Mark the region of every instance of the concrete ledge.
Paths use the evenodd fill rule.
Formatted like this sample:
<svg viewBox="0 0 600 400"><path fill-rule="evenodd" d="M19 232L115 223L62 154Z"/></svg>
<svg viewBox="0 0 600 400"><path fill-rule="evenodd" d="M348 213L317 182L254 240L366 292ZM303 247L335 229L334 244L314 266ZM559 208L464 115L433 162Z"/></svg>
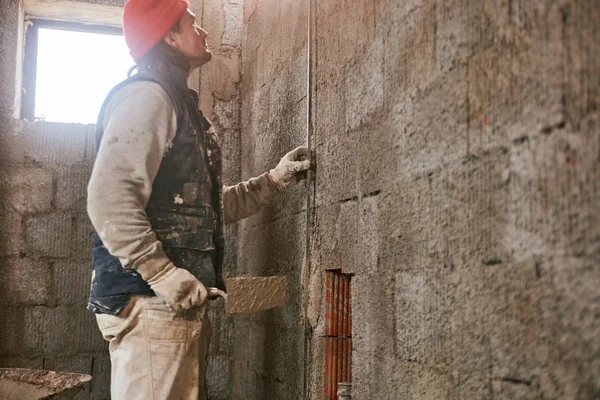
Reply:
<svg viewBox="0 0 600 400"><path fill-rule="evenodd" d="M59 0L24 0L23 6L26 18L39 18L83 23L93 25L100 25L118 27L122 27L122 20L123 8L121 7L83 3L79 2Z"/></svg>

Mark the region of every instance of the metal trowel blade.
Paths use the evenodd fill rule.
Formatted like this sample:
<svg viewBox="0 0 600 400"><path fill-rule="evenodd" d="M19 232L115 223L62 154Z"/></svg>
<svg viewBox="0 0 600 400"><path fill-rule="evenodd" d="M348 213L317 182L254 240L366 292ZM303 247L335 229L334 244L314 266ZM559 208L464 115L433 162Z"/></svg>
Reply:
<svg viewBox="0 0 600 400"><path fill-rule="evenodd" d="M269 309L281 306L285 303L286 295L287 278L284 276L273 276L271 277L239 277L227 279L226 313L231 314L241 314L252 313Z"/></svg>

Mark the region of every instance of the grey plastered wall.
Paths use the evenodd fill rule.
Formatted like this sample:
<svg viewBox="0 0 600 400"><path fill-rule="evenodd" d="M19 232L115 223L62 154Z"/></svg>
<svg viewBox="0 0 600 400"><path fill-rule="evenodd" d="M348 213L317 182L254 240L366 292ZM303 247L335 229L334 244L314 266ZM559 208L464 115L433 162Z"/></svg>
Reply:
<svg viewBox="0 0 600 400"><path fill-rule="evenodd" d="M306 191L302 184L281 195L260 213L239 223L237 247L238 251L237 274L257 276L284 275L288 277L288 300L285 307L253 315L235 317L233 336L233 399L301 399L303 391L303 336L301 312L302 304L301 273L305 248L306 210ZM307 24L306 1L245 1L242 52L241 109L241 178L246 179L263 173L274 167L284 153L306 142L307 87Z"/></svg>
<svg viewBox="0 0 600 400"><path fill-rule="evenodd" d="M353 395L360 399L591 399L600 397L600 207L600 134L598 106L600 99L600 12L595 1L368 0L347 2L316 1L315 146L318 157L312 263L321 267L342 266L353 276ZM317 396L319 374L315 374L313 398ZM311 298L320 296L318 284Z"/></svg>
<svg viewBox="0 0 600 400"><path fill-rule="evenodd" d="M353 395L360 399L594 399L600 396L600 297L600 131L597 106L600 99L600 13L592 0L576 1L355 0L315 2L314 143L318 163L314 204L311 208L309 314L312 329L309 398L320 398L323 378L323 271L341 267L353 275ZM299 188L276 201L260 215L243 223L238 235L238 270L252 274L286 273L292 277L292 291L287 308L234 322L234 391L244 398L300 398L302 331L298 276L305 239L304 189ZM242 80L242 177L261 173L280 153L302 142L305 116L291 105L302 98L289 95L306 81L305 62L294 50L305 39L306 3L247 1L245 5Z"/></svg>
<svg viewBox="0 0 600 400"><path fill-rule="evenodd" d="M200 108L211 121L219 134L223 156L223 181L225 185L237 184L240 179L240 102L239 85L241 78L241 56L243 0L197 0L192 3L199 22L208 33L208 45L213 53L213 59L201 68L199 75ZM233 394L233 329L234 319L224 314L224 304L221 299L210 303L209 314L212 330L210 339L206 377L207 392L209 400L223 400L236 398ZM238 224L226 225L226 248L224 268L225 277L237 276L237 253L236 249Z"/></svg>

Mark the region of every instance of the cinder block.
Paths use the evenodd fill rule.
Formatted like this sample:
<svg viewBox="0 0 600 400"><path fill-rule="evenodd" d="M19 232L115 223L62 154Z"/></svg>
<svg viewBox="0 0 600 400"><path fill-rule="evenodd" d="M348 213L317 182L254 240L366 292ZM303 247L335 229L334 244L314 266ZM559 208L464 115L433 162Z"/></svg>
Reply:
<svg viewBox="0 0 600 400"><path fill-rule="evenodd" d="M74 219L74 223L73 236L71 241L70 254L71 258L81 260L91 260L92 249L93 245L92 239L93 233L93 227L87 214L78 214Z"/></svg>
<svg viewBox="0 0 600 400"><path fill-rule="evenodd" d="M26 239L27 251L37 255L51 257L68 257L72 246L73 218L72 214L60 213L49 214L29 217L26 222Z"/></svg>
<svg viewBox="0 0 600 400"><path fill-rule="evenodd" d="M426 332L427 328L425 314L425 298L428 291L423 273L415 273L401 272L396 275L395 281L396 287L395 306L396 336L395 341L399 352L403 358L418 361L423 361L423 357Z"/></svg>
<svg viewBox="0 0 600 400"><path fill-rule="evenodd" d="M54 274L54 293L56 305L61 306L69 306L86 307L89 296L92 271L91 266L91 261L79 261L57 260L53 262Z"/></svg>
<svg viewBox="0 0 600 400"><path fill-rule="evenodd" d="M398 351L394 339L396 312L397 308L394 303L397 288L394 284L393 276L382 274L374 275L358 274L352 277L351 284L352 318L352 366L353 382L355 377L361 382L373 376L383 376L386 371L398 370L409 357ZM381 386L391 384L391 382L381 382ZM374 398L373 394L363 398Z"/></svg>
<svg viewBox="0 0 600 400"><path fill-rule="evenodd" d="M32 352L41 352L45 354L52 354L61 353L66 356L75 355L81 352L106 351L107 347L97 327L93 313L82 307L59 307L55 308L39 307L25 309L25 327L23 340L25 349Z"/></svg>
<svg viewBox="0 0 600 400"><path fill-rule="evenodd" d="M3 226L0 230L0 255L5 256L9 256L18 255L25 249L24 232L23 217L13 209L0 207L0 226Z"/></svg>
<svg viewBox="0 0 600 400"><path fill-rule="evenodd" d="M2 356L0 359L0 368L18 368L39 369L43 369L44 359L40 357L36 358L29 358L22 356Z"/></svg>
<svg viewBox="0 0 600 400"><path fill-rule="evenodd" d="M250 19L257 8L258 0L249 0L244 2L244 23L247 23Z"/></svg>
<svg viewBox="0 0 600 400"><path fill-rule="evenodd" d="M226 400L231 398L231 378L232 372L230 359L228 355L209 355L205 381L207 391L209 399L220 400Z"/></svg>
<svg viewBox="0 0 600 400"><path fill-rule="evenodd" d="M28 161L48 164L69 166L85 161L87 142L88 125L44 122L37 122L30 125L26 137L22 139L25 141L25 157Z"/></svg>
<svg viewBox="0 0 600 400"><path fill-rule="evenodd" d="M264 348L265 327L264 324L246 320L242 318L236 318L235 323L234 342L235 356L233 359L233 373L232 389L233 393L231 398L235 399L254 398L261 399L265 398L264 393L264 379L259 375L255 373L246 374L245 371L264 371L266 363L265 357L256 357L256 348Z"/></svg>
<svg viewBox="0 0 600 400"><path fill-rule="evenodd" d="M353 200L342 203L336 224L336 237L342 259L338 267L342 267L349 273L375 273L378 269L378 258L383 248L383 240L380 230L378 203L378 197L370 197L359 200Z"/></svg>
<svg viewBox="0 0 600 400"><path fill-rule="evenodd" d="M18 353L43 354L46 352L45 339L48 332L54 329L62 329L54 323L57 321L48 317L48 307L37 306L18 310L24 317L24 322L19 332L21 336L21 343L18 349ZM54 349L48 349L51 353Z"/></svg>
<svg viewBox="0 0 600 400"><path fill-rule="evenodd" d="M225 185L234 185L240 182L240 177L241 173L239 156L240 152L240 130L231 130L227 129L220 132L223 151L223 173L222 177Z"/></svg>
<svg viewBox="0 0 600 400"><path fill-rule="evenodd" d="M466 11L461 5L460 0L450 0L435 8L435 19L437 21L437 29L435 33L436 47L435 57L438 71L446 72L455 68L467 59L473 53L473 42L481 36L469 35L468 29L471 29L472 24L478 24L478 21L471 20L473 14L472 9L476 7L474 2Z"/></svg>
<svg viewBox="0 0 600 400"><path fill-rule="evenodd" d="M243 27L243 4L230 2L223 6L224 20L224 25L223 34L221 37L221 45L236 47L241 46Z"/></svg>
<svg viewBox="0 0 600 400"><path fill-rule="evenodd" d="M5 259L0 261L0 305L5 306L43 305L49 303L52 275L49 263L26 258L20 259Z"/></svg>
<svg viewBox="0 0 600 400"><path fill-rule="evenodd" d="M95 136L96 124L88 124L86 131L86 138L85 159L85 163L91 167L94 163L95 157Z"/></svg>
<svg viewBox="0 0 600 400"><path fill-rule="evenodd" d="M94 360L92 356L49 356L44 358L44 369L59 372L81 373L86 374L91 374L93 362Z"/></svg>
<svg viewBox="0 0 600 400"><path fill-rule="evenodd" d="M78 346L81 351L89 352L94 351L99 351L106 352L108 349L108 343L104 340L96 322L95 314L82 307L77 307L77 316L79 319L79 328L80 335L78 338Z"/></svg>
<svg viewBox="0 0 600 400"><path fill-rule="evenodd" d="M357 182L361 177L360 166L357 155L363 154L358 131L352 131L340 136L333 135L323 138L323 144L316 147L316 154L317 170L315 176L316 190L314 194L316 206L318 207L353 198L358 194ZM333 117L333 110L327 111L341 102L335 92L324 94L328 97L322 101L328 101L331 94L331 102L327 106L323 104L323 113ZM339 128L332 126L325 131L332 132ZM315 107L322 107L318 103ZM328 125L329 121L323 124Z"/></svg>
<svg viewBox="0 0 600 400"><path fill-rule="evenodd" d="M222 300L211 301L208 311L208 317L209 317L212 334L210 340L209 356L226 354L231 349L233 334L233 319L226 317L225 310L225 305Z"/></svg>
<svg viewBox="0 0 600 400"><path fill-rule="evenodd" d="M531 385L534 383L528 378L510 377L505 377L501 378L493 378L491 385L492 387L493 398L500 400L511 400L515 399L524 400L536 400L540 398L539 390Z"/></svg>
<svg viewBox="0 0 600 400"><path fill-rule="evenodd" d="M91 173L92 167L87 165L82 167L61 168L58 173L57 179L56 208L60 210L86 211L87 186Z"/></svg>
<svg viewBox="0 0 600 400"><path fill-rule="evenodd" d="M23 140L27 127L26 121L13 119L12 117L1 116L0 119L0 163L6 165L23 164L25 160L23 146Z"/></svg>
<svg viewBox="0 0 600 400"><path fill-rule="evenodd" d="M347 101L346 114L346 129L353 130L367 122L376 115L377 111L383 107L384 103L383 57L384 51L383 39L375 39L367 49L366 52L356 64L351 64L348 68L346 80L346 97Z"/></svg>
<svg viewBox="0 0 600 400"><path fill-rule="evenodd" d="M12 307L0 307L0 336L3 340L0 340L0 354L5 355L21 355L28 350L25 345L24 340L27 333L25 329L26 325L25 309ZM34 336L39 334L32 332Z"/></svg>
<svg viewBox="0 0 600 400"><path fill-rule="evenodd" d="M52 202L54 197L53 180L53 174L51 170L40 168L18 167L12 168L5 168L0 178L0 190L1 196L0 201L5 208L10 207L22 214L31 213L37 213L49 211L52 207Z"/></svg>
<svg viewBox="0 0 600 400"><path fill-rule="evenodd" d="M264 276L285 275L290 277L299 273L305 250L305 243L301 240L305 235L306 216L303 212L292 216L256 226L249 226L250 219L246 220L242 225L244 239L239 242L240 250L238 254L243 255L238 261L239 268L238 275L242 273L252 276Z"/></svg>
<svg viewBox="0 0 600 400"><path fill-rule="evenodd" d="M263 347L265 354L270 354L269 358L265 360L269 366L267 370L269 372L267 384L268 386L267 390L271 392L275 398L284 398L288 397L289 393L298 393L302 391L302 381L298 378L297 371L301 371L303 367L303 336L301 331L296 326L292 329L283 329L274 325L267 325L265 333L264 347Z"/></svg>
<svg viewBox="0 0 600 400"><path fill-rule="evenodd" d="M237 95L227 101L222 101L218 99L214 99L214 112L218 119L219 128L218 133L221 139L224 139L225 135L223 130L240 130L239 112L240 110L238 101L239 97ZM229 151L222 142L223 151ZM236 148L239 152L239 147Z"/></svg>
<svg viewBox="0 0 600 400"><path fill-rule="evenodd" d="M91 400L111 400L110 391L111 367L110 358L106 351L105 354L98 354L94 355L93 360L92 376L90 396Z"/></svg>
<svg viewBox="0 0 600 400"><path fill-rule="evenodd" d="M453 371L451 376L454 386L451 392L454 397L449 396L446 398L457 399L484 399L488 398L493 389L492 388L492 382L489 372L483 371L479 371L472 373L457 372Z"/></svg>

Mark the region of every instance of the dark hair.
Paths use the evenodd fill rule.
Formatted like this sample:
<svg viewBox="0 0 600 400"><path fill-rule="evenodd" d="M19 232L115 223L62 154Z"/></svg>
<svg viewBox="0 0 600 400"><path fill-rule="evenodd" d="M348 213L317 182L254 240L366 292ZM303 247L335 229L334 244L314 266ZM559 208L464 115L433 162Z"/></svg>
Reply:
<svg viewBox="0 0 600 400"><path fill-rule="evenodd" d="M130 76L135 69L152 69L157 71L160 73L166 73L171 67L179 67L187 73L191 67L189 60L181 53L178 50L166 43L164 39L162 39L137 61L137 65L134 66L129 70L128 75ZM171 28L170 32L180 32L180 24L179 21Z"/></svg>

